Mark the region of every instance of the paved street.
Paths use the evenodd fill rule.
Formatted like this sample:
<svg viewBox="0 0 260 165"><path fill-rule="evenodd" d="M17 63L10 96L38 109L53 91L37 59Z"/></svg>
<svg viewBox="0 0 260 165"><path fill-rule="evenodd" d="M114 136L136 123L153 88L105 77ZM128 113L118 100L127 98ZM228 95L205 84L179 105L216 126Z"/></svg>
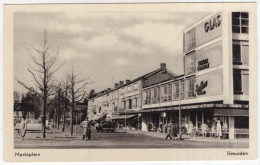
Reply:
<svg viewBox="0 0 260 165"><path fill-rule="evenodd" d="M249 145L247 140L234 140L200 139L195 140L190 138L182 141L170 140L166 140L161 137L154 137L150 136L140 133L131 133L131 131L122 131L114 133L98 133L92 128L92 141L82 141L82 128L77 128L77 135L71 137L66 133L56 133L55 137L57 138L53 139L53 134L47 134L47 138L43 140L40 138L41 134L39 133L28 133L26 136L24 141L20 141L17 133L15 130L15 138L14 140L15 148L247 148Z"/></svg>

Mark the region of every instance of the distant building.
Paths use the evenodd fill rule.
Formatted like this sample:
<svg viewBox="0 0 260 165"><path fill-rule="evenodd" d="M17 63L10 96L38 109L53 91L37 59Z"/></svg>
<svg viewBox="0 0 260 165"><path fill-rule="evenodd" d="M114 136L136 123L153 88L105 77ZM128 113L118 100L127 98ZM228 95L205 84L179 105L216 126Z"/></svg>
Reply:
<svg viewBox="0 0 260 165"><path fill-rule="evenodd" d="M132 125L132 127L137 127L141 122L141 112L143 103L142 102L142 90L143 86L151 85L162 80L169 80L175 77L176 75L167 69L165 63L162 63L159 69L153 71L149 73L139 77L133 80L120 81L119 83L115 83L114 89L109 88L101 92L97 93L95 97L89 100L89 105L88 114L91 120L99 120L104 119L109 120L120 121L120 125Z"/></svg>

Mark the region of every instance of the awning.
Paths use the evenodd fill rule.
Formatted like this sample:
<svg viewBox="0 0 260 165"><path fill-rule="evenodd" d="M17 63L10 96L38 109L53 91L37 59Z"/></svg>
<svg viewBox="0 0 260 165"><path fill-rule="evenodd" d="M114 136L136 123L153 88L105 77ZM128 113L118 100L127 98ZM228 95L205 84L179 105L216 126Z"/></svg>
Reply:
<svg viewBox="0 0 260 165"><path fill-rule="evenodd" d="M102 115L98 116L93 116L91 120L98 120L105 116L106 115Z"/></svg>
<svg viewBox="0 0 260 165"><path fill-rule="evenodd" d="M244 110L238 109L214 109L214 116L249 116L249 110L245 110L244 108Z"/></svg>
<svg viewBox="0 0 260 165"><path fill-rule="evenodd" d="M134 115L125 115L127 116L123 115L119 116L114 116L109 119L115 120L119 120L131 118L137 116L136 114Z"/></svg>

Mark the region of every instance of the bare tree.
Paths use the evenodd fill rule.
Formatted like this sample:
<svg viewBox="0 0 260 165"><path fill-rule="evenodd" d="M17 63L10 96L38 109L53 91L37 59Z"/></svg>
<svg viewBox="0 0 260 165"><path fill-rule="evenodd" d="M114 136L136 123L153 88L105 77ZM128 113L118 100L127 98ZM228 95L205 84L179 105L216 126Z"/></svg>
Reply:
<svg viewBox="0 0 260 165"><path fill-rule="evenodd" d="M87 81L86 83L87 78L85 79L81 79L79 78L79 74L75 74L74 70L73 68L70 74L67 74L67 78L69 83L69 92L68 96L71 101L71 113L70 117L71 131L71 135L73 135L73 113L75 110L74 105L75 107L75 103L80 101L85 97L86 91L85 93L85 88L88 83Z"/></svg>
<svg viewBox="0 0 260 165"><path fill-rule="evenodd" d="M30 87L23 82L18 80L17 81L24 87L28 90L36 94L41 98L43 103L42 110L43 115L42 126L42 137L45 138L46 136L46 129L45 131L46 125L46 118L47 102L49 97L56 94L55 85L53 78L54 74L61 66L54 69L54 65L56 61L57 57L59 53L59 49L58 47L56 53L53 57L49 52L49 48L47 44L48 40L47 37L47 33L45 29L44 31L44 35L43 46L41 49L37 49L32 46L28 48L28 52L30 56L33 61L34 67L29 66L28 68L28 72L32 75L34 82L35 87Z"/></svg>
<svg viewBox="0 0 260 165"><path fill-rule="evenodd" d="M18 91L14 91L13 94L14 105L14 109L16 109L18 106L19 101L20 103L20 93Z"/></svg>

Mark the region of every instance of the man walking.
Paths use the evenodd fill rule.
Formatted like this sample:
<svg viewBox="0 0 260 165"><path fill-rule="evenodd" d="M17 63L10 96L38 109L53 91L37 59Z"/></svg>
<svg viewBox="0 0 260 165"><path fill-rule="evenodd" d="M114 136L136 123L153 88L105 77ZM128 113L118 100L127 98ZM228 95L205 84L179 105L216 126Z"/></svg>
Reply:
<svg viewBox="0 0 260 165"><path fill-rule="evenodd" d="M172 135L171 137L172 131L172 124L170 121L167 125L167 134L166 139L167 141L169 137L172 141Z"/></svg>

